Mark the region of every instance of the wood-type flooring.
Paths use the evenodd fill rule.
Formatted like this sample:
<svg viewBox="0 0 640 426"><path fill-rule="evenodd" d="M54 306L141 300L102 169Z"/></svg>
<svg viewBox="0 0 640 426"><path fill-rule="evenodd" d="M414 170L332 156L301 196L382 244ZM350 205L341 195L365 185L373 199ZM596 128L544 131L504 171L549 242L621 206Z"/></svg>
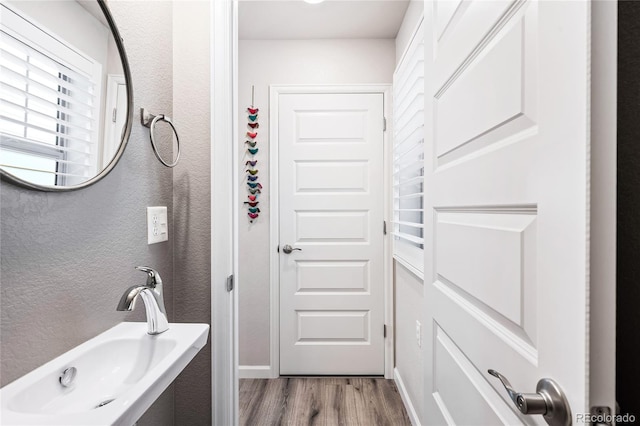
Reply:
<svg viewBox="0 0 640 426"><path fill-rule="evenodd" d="M379 378L340 377L334 378L316 378L283 377L276 379L241 379L239 392L240 426L308 425L345 426L407 426L411 425L399 393L393 381Z"/></svg>

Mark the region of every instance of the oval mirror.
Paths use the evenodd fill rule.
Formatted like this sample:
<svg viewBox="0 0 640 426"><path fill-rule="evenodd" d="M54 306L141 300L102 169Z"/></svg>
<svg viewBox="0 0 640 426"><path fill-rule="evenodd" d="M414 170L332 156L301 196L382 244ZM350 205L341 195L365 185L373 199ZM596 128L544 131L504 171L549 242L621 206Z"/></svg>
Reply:
<svg viewBox="0 0 640 426"><path fill-rule="evenodd" d="M102 178L114 167L124 151L131 129L133 104L131 78L125 51L115 23L104 0L43 0L37 1L3 0L0 6L0 97L0 173L3 179L25 187L47 191L66 191L86 187Z"/></svg>

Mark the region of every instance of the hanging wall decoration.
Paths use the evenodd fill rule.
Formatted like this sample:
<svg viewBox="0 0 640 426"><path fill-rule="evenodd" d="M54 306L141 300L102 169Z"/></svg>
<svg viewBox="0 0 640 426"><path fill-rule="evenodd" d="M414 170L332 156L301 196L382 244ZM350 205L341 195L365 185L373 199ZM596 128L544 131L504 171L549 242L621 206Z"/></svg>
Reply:
<svg viewBox="0 0 640 426"><path fill-rule="evenodd" d="M250 159L245 162L246 180L248 194L247 199L244 203L248 209L247 213L250 224L259 217L260 211L258 198L261 193L262 186L259 180L259 170L256 168L258 161L255 157L259 150L257 146L258 142L258 134L257 130L259 127L258 116L259 108L254 106L254 86L252 86L252 96L251 105L247 108L248 118L248 129L246 133L247 138L244 143L247 147L246 151L247 155Z"/></svg>

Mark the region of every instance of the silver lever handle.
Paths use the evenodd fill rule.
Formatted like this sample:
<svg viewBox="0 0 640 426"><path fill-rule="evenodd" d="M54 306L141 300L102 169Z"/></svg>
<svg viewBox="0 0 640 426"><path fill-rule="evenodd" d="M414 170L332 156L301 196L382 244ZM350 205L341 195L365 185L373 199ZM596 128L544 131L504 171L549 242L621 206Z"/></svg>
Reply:
<svg viewBox="0 0 640 426"><path fill-rule="evenodd" d="M162 281L160 276L158 272L151 268L146 266L137 266L134 268L143 272L147 273L147 281L146 283L148 287L154 288L159 285L162 286Z"/></svg>
<svg viewBox="0 0 640 426"><path fill-rule="evenodd" d="M290 245L286 244L288 245L284 245L282 249L285 254L289 254L296 250L301 251L303 250L300 248L295 248Z"/></svg>
<svg viewBox="0 0 640 426"><path fill-rule="evenodd" d="M491 369L487 372L500 380L507 391L508 394L514 403L523 414L545 414L547 410L546 402L541 394L524 394L515 391L506 377L494 370Z"/></svg>
<svg viewBox="0 0 640 426"><path fill-rule="evenodd" d="M545 378L539 380L536 389L537 393L521 393L514 390L507 378L495 370L489 369L488 373L500 380L505 388L509 396L521 413L529 415L539 414L543 415L547 423L552 426L567 426L571 425L571 411L566 396L556 382L551 379Z"/></svg>

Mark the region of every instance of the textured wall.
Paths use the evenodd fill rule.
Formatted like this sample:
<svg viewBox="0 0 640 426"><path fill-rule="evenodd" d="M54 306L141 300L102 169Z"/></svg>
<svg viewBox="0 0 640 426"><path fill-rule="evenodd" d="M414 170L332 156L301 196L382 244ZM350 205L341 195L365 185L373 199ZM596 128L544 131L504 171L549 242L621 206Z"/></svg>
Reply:
<svg viewBox="0 0 640 426"><path fill-rule="evenodd" d="M210 155L210 40L210 3L206 1L181 1L174 3L174 21L173 118L179 130L181 139L181 160L174 170L174 227L176 237L174 241L174 280L178 289L174 295L175 322L190 322L211 323L211 247L210 180L211 176ZM211 425L211 338L207 344L175 381L175 425Z"/></svg>
<svg viewBox="0 0 640 426"><path fill-rule="evenodd" d="M172 114L172 56L170 50L150 47L172 46L172 6L170 2L113 1L109 3L124 40L132 71L135 109L132 133L128 146L119 164L105 179L86 189L69 193L47 193L24 190L4 181L0 183L1 305L0 332L1 336L0 385L5 385L51 359L122 321L145 321L142 304L132 313L115 312L115 307L123 291L133 283L144 283L144 275L133 268L137 265L147 265L157 268L165 279L166 305L170 319L174 319L173 242L146 245L146 205L166 205L173 216L172 171L162 166L154 157L148 142L148 131L139 124L138 107L143 106L154 111ZM171 386L140 421L139 425L173 425L173 391ZM173 239L175 230L170 222L169 235ZM168 146L166 137L160 142Z"/></svg>
<svg viewBox="0 0 640 426"><path fill-rule="evenodd" d="M640 2L622 1L618 3L618 173L617 206L618 210L617 257L617 372L617 397L621 413L632 413L640 417L640 365L638 361L638 352L640 348L640 309L640 262L640 222L638 218L640 210L640 151L639 147L640 131L640 46Z"/></svg>
<svg viewBox="0 0 640 426"><path fill-rule="evenodd" d="M248 223L245 205L239 205L239 274L238 278L239 300L239 349L240 365L268 365L270 324L269 301L269 191L268 139L269 129L269 110L268 106L269 84L362 84L391 83L395 62L395 50L394 39L384 40L241 40L239 44L239 107L240 135L246 132L246 108L251 102L251 86L255 84L255 105L260 108L260 125L258 138L260 151L257 156L261 182L266 186L260 198L262 214L252 225ZM241 198L240 203L244 202L244 168L240 168ZM245 146L239 146L241 163L244 164Z"/></svg>

